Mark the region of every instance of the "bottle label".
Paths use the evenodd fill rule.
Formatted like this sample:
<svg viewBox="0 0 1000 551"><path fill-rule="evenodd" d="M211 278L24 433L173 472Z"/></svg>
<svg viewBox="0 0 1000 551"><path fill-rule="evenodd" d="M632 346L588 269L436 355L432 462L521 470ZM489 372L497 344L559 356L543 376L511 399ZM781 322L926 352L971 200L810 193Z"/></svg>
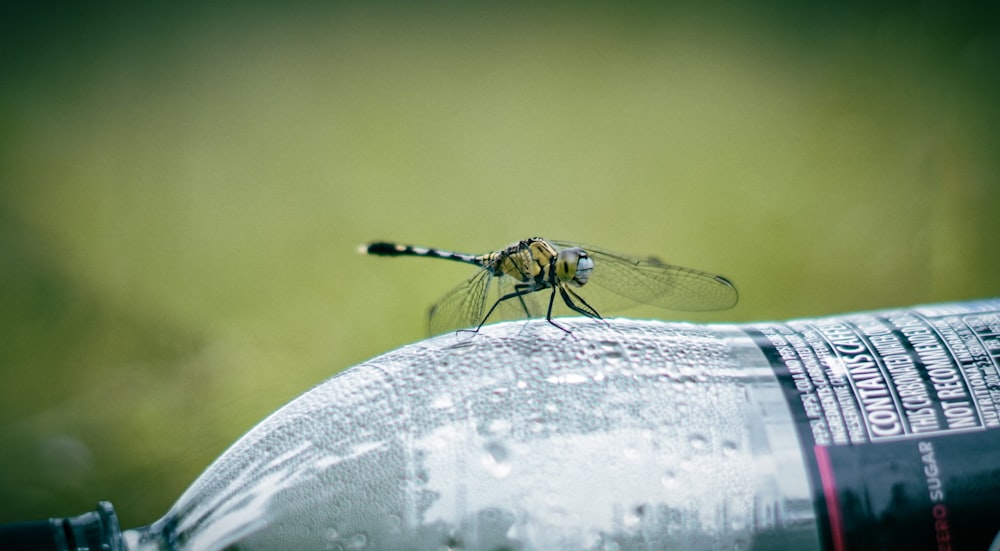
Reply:
<svg viewBox="0 0 1000 551"><path fill-rule="evenodd" d="M984 550L1000 544L1000 353L1000 300L878 312L831 318L743 326L771 362L793 413L809 468L816 509L827 522L821 523L822 537L829 550L882 549Z"/></svg>

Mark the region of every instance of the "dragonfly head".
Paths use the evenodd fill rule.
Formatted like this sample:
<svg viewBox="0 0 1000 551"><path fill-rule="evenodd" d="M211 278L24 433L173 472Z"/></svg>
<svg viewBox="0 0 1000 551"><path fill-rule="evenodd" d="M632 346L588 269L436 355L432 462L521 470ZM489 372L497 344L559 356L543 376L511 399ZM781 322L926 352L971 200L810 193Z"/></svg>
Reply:
<svg viewBox="0 0 1000 551"><path fill-rule="evenodd" d="M583 248L573 247L561 250L556 258L555 265L555 270L556 276L559 282L563 282L578 287L582 286L587 283L594 266L594 262Z"/></svg>

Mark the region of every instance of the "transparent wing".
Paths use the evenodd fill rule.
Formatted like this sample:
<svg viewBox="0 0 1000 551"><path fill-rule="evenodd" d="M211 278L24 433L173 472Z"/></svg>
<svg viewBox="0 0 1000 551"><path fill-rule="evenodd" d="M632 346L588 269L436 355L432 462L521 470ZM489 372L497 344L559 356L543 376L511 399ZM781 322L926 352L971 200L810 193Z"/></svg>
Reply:
<svg viewBox="0 0 1000 551"><path fill-rule="evenodd" d="M461 329L477 328L482 322L487 313L500 298L514 292L517 281L507 275L495 276L487 269L480 269L477 273L447 293L430 309L429 316L430 335L434 335ZM489 321L512 320L545 316L551 289L538 290L500 303L490 316Z"/></svg>
<svg viewBox="0 0 1000 551"><path fill-rule="evenodd" d="M723 277L708 273L667 264L654 257L645 260L604 250L587 245L560 241L550 241L559 248L572 247L581 247L594 259L594 269L587 284L578 293L589 301L588 295L591 285L597 285L634 303L649 304L673 310L694 312L699 311L725 310L734 306L738 300L738 293L733 284ZM606 308L609 304L623 308L622 301L598 300Z"/></svg>

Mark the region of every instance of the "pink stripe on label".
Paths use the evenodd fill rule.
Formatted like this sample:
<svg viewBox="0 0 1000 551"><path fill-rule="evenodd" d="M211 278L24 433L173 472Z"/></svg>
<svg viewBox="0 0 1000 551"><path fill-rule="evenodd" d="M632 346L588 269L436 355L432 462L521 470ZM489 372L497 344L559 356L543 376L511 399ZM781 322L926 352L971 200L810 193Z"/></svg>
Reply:
<svg viewBox="0 0 1000 551"><path fill-rule="evenodd" d="M843 529L835 479L831 462L826 447L822 446L815 446L814 450L826 504L834 551L845 551Z"/></svg>

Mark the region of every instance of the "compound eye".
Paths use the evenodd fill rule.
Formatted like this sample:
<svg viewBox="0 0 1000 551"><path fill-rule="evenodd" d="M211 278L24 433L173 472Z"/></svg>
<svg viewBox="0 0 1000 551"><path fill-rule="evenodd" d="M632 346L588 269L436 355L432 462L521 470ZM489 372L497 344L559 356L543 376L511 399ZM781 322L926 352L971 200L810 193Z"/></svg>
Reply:
<svg viewBox="0 0 1000 551"><path fill-rule="evenodd" d="M575 247L561 250L558 254L555 266L557 279L561 282L565 282L575 286L581 286L585 284L590 276L594 265L593 261L582 248Z"/></svg>
<svg viewBox="0 0 1000 551"><path fill-rule="evenodd" d="M594 268L594 261L586 252L581 250L581 254L578 261L575 276L572 283L579 287L586 284Z"/></svg>

